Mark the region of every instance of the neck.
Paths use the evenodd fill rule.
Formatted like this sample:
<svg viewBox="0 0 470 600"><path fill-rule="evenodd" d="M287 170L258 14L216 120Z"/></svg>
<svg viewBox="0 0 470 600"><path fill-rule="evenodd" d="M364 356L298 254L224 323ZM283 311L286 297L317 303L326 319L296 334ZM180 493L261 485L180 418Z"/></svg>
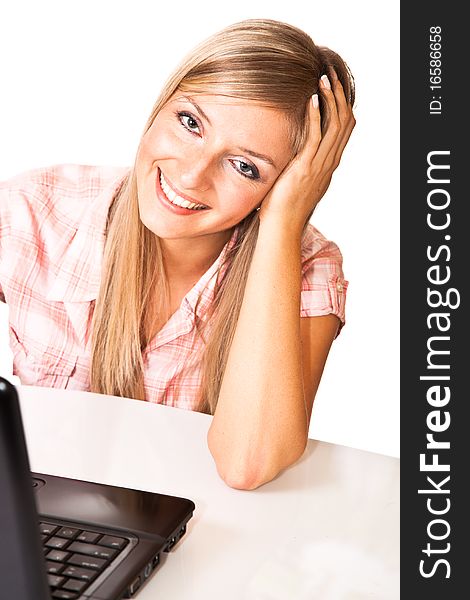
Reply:
<svg viewBox="0 0 470 600"><path fill-rule="evenodd" d="M207 271L219 255L226 243L230 239L233 229L208 236L199 236L194 238L176 239L161 239L161 244L166 272L169 282L176 281L186 281L190 280L194 283Z"/></svg>

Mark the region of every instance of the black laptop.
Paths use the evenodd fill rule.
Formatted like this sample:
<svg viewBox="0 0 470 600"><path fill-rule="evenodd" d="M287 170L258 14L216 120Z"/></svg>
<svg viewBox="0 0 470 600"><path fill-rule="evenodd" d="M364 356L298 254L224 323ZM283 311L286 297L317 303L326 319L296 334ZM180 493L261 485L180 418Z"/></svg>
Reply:
<svg viewBox="0 0 470 600"><path fill-rule="evenodd" d="M11 600L91 599L96 600L112 600L132 597L153 572L164 556L185 533L187 524L196 506L189 499L104 485L30 472L17 392L14 386L0 377L0 599Z"/></svg>

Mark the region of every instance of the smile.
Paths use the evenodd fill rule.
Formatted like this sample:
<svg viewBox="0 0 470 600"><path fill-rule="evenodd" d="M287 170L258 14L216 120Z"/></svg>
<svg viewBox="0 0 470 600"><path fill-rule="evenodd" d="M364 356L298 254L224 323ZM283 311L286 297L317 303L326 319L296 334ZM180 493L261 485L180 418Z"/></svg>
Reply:
<svg viewBox="0 0 470 600"><path fill-rule="evenodd" d="M160 185L163 192L166 198L172 205L183 208L189 210L196 211L210 208L208 206L200 203L196 203L189 200L183 197L177 193L175 191L169 184L164 177L160 169L159 174Z"/></svg>

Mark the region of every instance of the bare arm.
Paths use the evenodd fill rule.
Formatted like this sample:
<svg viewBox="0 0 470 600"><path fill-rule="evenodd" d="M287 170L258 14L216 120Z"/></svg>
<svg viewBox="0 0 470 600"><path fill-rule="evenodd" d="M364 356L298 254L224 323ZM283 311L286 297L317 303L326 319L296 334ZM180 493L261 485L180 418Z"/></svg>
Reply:
<svg viewBox="0 0 470 600"><path fill-rule="evenodd" d="M353 127L352 111L346 106L341 85L334 79L333 91L324 90L331 114L329 126L322 141L320 131L320 116L317 106L310 105L311 132L306 147L281 176L261 205L259 234L248 276L243 302L229 354L216 410L208 435L208 443L220 475L230 486L242 489L253 489L272 479L282 470L297 460L305 449L313 400L330 347L338 328L338 319L333 315L300 319L301 259L301 238L303 227L312 209L326 191L339 158Z"/></svg>
<svg viewBox="0 0 470 600"><path fill-rule="evenodd" d="M285 232L262 228L248 278L245 295L224 376L217 407L209 434L209 445L221 476L232 487L251 489L271 480L282 470L294 462L302 455L307 441L309 421L314 397L330 346L336 333L339 320L333 315L300 319L300 244Z"/></svg>

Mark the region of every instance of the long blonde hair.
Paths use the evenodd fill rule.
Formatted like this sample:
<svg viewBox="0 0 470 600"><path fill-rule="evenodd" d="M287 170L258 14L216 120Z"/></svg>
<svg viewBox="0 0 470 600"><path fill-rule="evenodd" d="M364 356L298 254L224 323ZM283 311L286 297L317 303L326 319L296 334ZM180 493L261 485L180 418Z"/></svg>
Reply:
<svg viewBox="0 0 470 600"><path fill-rule="evenodd" d="M291 139L293 156L301 149L306 139L307 127L306 111L308 99L317 92L320 77L334 66L349 102L354 103L354 82L348 67L338 55L325 47L317 47L308 35L296 27L272 20L247 20L230 26L209 38L191 52L168 80L148 119L144 133L149 129L158 113L176 91L222 95L254 101L285 111L291 123ZM143 351L151 340L152 326L149 315L156 312L166 317L168 290L159 238L145 227L139 217L135 169L132 169L115 197L109 213L102 282L93 315L92 330L91 391L145 400ZM194 315L195 325L204 340L203 354L197 359L202 361L202 374L198 410L214 414L229 350L238 319L247 277L258 234L259 220L255 210L238 225L236 243L227 254L217 277L210 314L210 336L204 336L204 325L197 317L197 306Z"/></svg>

